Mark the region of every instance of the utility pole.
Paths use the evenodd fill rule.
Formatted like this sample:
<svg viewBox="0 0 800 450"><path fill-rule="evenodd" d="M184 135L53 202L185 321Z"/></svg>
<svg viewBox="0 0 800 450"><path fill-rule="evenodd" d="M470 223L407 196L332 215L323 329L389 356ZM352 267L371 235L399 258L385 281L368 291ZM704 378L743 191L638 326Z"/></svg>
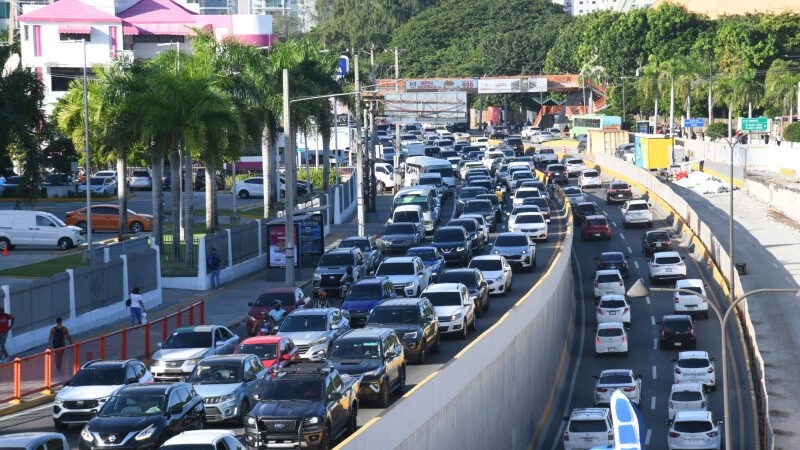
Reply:
<svg viewBox="0 0 800 450"><path fill-rule="evenodd" d="M712 69L713 59L713 53L709 59L709 82L708 105L708 114L709 118L708 125L712 124L714 119L713 112L713 73Z"/></svg>
<svg viewBox="0 0 800 450"><path fill-rule="evenodd" d="M625 104L625 76L621 76L622 84L622 128L624 128L626 111Z"/></svg>
<svg viewBox="0 0 800 450"><path fill-rule="evenodd" d="M400 185L399 169L401 149L401 125L398 121L395 125L395 148L393 172L394 176L395 192L399 189ZM399 52L396 46L394 50L395 74L395 93L399 92Z"/></svg>
<svg viewBox="0 0 800 450"><path fill-rule="evenodd" d="M82 39L83 57L83 78L84 100L84 118L85 162L86 204L86 215L87 217L86 224L87 254L90 265L94 263L92 252L93 248L92 237L92 226L93 228L91 201L91 174L90 170L91 162L89 138L88 105L87 63L86 38ZM122 177L123 183L125 178L125 174L118 174L118 178Z"/></svg>
<svg viewBox="0 0 800 450"><path fill-rule="evenodd" d="M335 168L335 176L336 184L340 184L340 172L339 168L341 159L340 160L340 156L338 142L338 101L334 96L333 100L334 104L334 152L336 161Z"/></svg>
<svg viewBox="0 0 800 450"><path fill-rule="evenodd" d="M370 136L368 168L369 178L369 212L376 212L376 203L377 193L376 184L377 182L374 167L376 157L377 135L376 119L377 115L377 104L374 95L371 103L370 114L371 118L370 123ZM374 67L374 45L371 46L370 53L370 86L376 86L376 79Z"/></svg>
<svg viewBox="0 0 800 450"><path fill-rule="evenodd" d="M294 286L295 282L294 261L294 213L296 188L295 176L296 177L295 163L296 151L294 147L292 128L290 116L289 81L289 76L288 69L283 69L283 107L285 143L284 147L285 163L285 258L286 264L285 281L288 286Z"/></svg>
<svg viewBox="0 0 800 450"><path fill-rule="evenodd" d="M364 236L364 198L363 183L364 179L363 166L363 154L361 145L362 139L361 116L361 92L359 70L359 56L356 51L354 56L355 82L355 115L357 133L355 145L356 149L356 166L355 170L357 197L357 212L358 236Z"/></svg>

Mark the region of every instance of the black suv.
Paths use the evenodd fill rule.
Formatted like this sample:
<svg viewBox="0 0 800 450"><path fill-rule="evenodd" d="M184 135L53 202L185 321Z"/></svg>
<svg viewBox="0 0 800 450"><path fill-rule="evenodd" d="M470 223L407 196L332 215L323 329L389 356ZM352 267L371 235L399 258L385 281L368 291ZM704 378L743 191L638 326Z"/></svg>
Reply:
<svg viewBox="0 0 800 450"><path fill-rule="evenodd" d="M642 248L642 252L647 258L656 252L671 251L673 248L671 239L669 235L666 231L648 231L642 238L641 244Z"/></svg>
<svg viewBox="0 0 800 450"><path fill-rule="evenodd" d="M633 198L632 190L628 184L624 182L612 181L606 190L605 198L606 204L618 203L622 203Z"/></svg>
<svg viewBox="0 0 800 450"><path fill-rule="evenodd" d="M482 215L489 226L489 231L494 232L496 226L495 215L495 210L490 200L476 198L469 201L465 204L462 214L478 214Z"/></svg>
<svg viewBox="0 0 800 450"><path fill-rule="evenodd" d="M95 418L88 422L81 434L79 448L85 450L104 448L116 449L157 448L170 437L185 431L205 428L206 420L202 398L194 392L190 384L182 382L170 384L158 384L128 385L109 398L100 410Z"/></svg>
<svg viewBox="0 0 800 450"><path fill-rule="evenodd" d="M601 215L602 213L595 202L579 202L573 210L575 221L575 225L580 225L586 217L594 215Z"/></svg>
<svg viewBox="0 0 800 450"><path fill-rule="evenodd" d="M330 361L315 362L297 361L288 364L276 371L258 395L258 402L247 415L245 421L245 443L248 449L285 448L301 448L328 450L332 442L355 431L357 426L358 399L357 395L360 381L358 377L342 377Z"/></svg>
<svg viewBox="0 0 800 450"><path fill-rule="evenodd" d="M502 210L502 205L499 199L496 194L489 193L491 194L481 194L476 197L476 199L488 200L491 204L494 211L495 217L495 224L499 223L502 219L503 215Z"/></svg>
<svg viewBox="0 0 800 450"><path fill-rule="evenodd" d="M313 287L318 288L325 289L328 295L334 295L338 296L340 287L347 272L348 266L352 268L353 279L358 280L364 277L367 271L365 259L359 248L353 247L349 248L339 248L327 251L321 257L313 275Z"/></svg>
<svg viewBox="0 0 800 450"><path fill-rule="evenodd" d="M478 317L482 316L482 311L489 309L489 293L488 284L480 270L475 268L464 268L462 269L449 269L444 271L440 276L436 283L462 283L467 287L472 298L475 304L475 312Z"/></svg>
<svg viewBox="0 0 800 450"><path fill-rule="evenodd" d="M388 300L375 307L371 312L367 322L368 327L390 328L395 332L402 342L404 350L409 360L414 360L421 363L425 362L429 352L438 353L440 346L440 340L439 327L435 310L428 298L409 298Z"/></svg>
<svg viewBox="0 0 800 450"><path fill-rule="evenodd" d="M659 349L674 348L679 348L696 349L696 338L692 318L688 315L664 315L660 323L659 340Z"/></svg>
<svg viewBox="0 0 800 450"><path fill-rule="evenodd" d="M599 258L595 258L596 262L596 270L610 270L617 269L624 278L628 278L629 274L629 269L627 261L628 258L621 252L602 252Z"/></svg>
<svg viewBox="0 0 800 450"><path fill-rule="evenodd" d="M503 140L503 145L508 147L513 148L516 156L522 156L524 149L522 140L523 139L519 138L508 137Z"/></svg>
<svg viewBox="0 0 800 450"><path fill-rule="evenodd" d="M462 226L446 226L437 229L433 234L432 245L438 249L444 257L446 262L457 260L466 265L472 257L473 248L466 229Z"/></svg>
<svg viewBox="0 0 800 450"><path fill-rule="evenodd" d="M482 226L473 218L460 218L458 219L453 219L448 222L447 226L461 226L466 230L468 238L472 244L472 249L479 251L484 247L484 241L481 230L478 228ZM468 263L469 259L465 262Z"/></svg>
<svg viewBox="0 0 800 450"><path fill-rule="evenodd" d="M392 392L400 394L405 390L406 366L402 344L394 331L383 328L369 328L365 329L352 330L341 336L332 346L328 357L340 373L350 375L363 375L358 394L359 400L375 400L381 408L387 408Z"/></svg>

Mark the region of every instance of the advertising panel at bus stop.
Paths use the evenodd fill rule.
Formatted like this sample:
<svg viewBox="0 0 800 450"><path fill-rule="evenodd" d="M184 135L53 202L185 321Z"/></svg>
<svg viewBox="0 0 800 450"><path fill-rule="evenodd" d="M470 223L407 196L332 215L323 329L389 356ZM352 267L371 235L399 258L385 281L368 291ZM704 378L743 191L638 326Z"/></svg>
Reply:
<svg viewBox="0 0 800 450"><path fill-rule="evenodd" d="M286 229L285 225L279 224L268 224L268 237L269 241L268 254L268 268L286 268ZM299 227L295 223L295 227L294 239L295 243L294 248L294 255L295 267L298 267L299 262L298 253L298 245Z"/></svg>

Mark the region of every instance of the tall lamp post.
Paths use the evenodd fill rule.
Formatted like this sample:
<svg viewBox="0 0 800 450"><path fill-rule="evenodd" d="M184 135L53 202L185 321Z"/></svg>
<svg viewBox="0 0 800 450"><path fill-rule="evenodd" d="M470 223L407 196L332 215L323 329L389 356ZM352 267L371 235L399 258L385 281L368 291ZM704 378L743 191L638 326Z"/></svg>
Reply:
<svg viewBox="0 0 800 450"><path fill-rule="evenodd" d="M749 297L753 295L765 293L794 293L800 297L800 289L796 288L769 288L757 289L746 292L732 300L723 312L707 297L694 291L686 289L664 288L655 288L646 286L643 280L639 278L627 292L627 295L632 298L641 298L649 296L651 292L679 292L683 294L696 296L702 298L715 313L720 322L721 330L721 347L723 390L724 424L725 445L724 448L730 449L734 448L731 441L730 424L730 405L728 387L727 364L727 340L726 325L729 318L737 305Z"/></svg>

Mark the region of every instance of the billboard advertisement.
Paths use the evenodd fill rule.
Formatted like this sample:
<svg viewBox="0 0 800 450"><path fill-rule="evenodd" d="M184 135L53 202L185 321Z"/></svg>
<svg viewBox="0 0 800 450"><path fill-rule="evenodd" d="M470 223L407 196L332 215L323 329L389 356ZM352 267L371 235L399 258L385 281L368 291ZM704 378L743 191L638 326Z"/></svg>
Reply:
<svg viewBox="0 0 800 450"><path fill-rule="evenodd" d="M269 242L269 268L275 268L286 267L286 230L285 225L274 224L270 224L268 228ZM295 266L297 267L299 262L298 255L298 240L299 230L297 225L295 225L294 242L294 256Z"/></svg>
<svg viewBox="0 0 800 450"><path fill-rule="evenodd" d="M421 92L417 93L385 93L384 112L387 120L393 123L416 123L423 122L434 123L438 122L445 123L464 121L466 117L467 103L466 92L451 92L431 93Z"/></svg>
<svg viewBox="0 0 800 450"><path fill-rule="evenodd" d="M547 92L548 86L548 78L526 78L522 80L522 92L526 93L543 92Z"/></svg>
<svg viewBox="0 0 800 450"><path fill-rule="evenodd" d="M407 79L405 82L405 88L406 92L436 92L459 91L464 91L473 92L477 90L477 80L473 79Z"/></svg>
<svg viewBox="0 0 800 450"><path fill-rule="evenodd" d="M484 94L503 93L518 93L522 92L522 78L493 78L489 79L478 79L478 93Z"/></svg>

